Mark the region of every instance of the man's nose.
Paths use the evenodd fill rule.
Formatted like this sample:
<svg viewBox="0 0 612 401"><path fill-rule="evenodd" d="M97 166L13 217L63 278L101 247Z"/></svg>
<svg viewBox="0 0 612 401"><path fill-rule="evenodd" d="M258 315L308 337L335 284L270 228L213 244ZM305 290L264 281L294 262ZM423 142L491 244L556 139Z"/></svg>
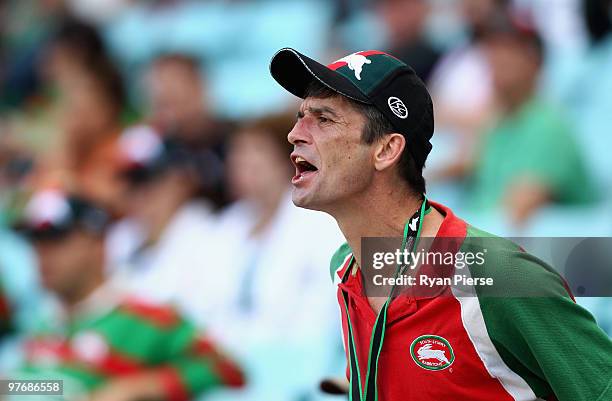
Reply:
<svg viewBox="0 0 612 401"><path fill-rule="evenodd" d="M309 143L309 136L303 125L302 121L297 121L292 130L288 133L287 138L292 145L296 145L300 143Z"/></svg>

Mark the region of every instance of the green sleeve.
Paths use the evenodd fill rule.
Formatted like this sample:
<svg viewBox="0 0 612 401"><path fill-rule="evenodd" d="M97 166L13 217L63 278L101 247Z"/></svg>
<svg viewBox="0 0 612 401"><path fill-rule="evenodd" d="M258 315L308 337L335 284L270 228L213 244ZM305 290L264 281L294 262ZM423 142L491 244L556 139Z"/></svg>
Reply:
<svg viewBox="0 0 612 401"><path fill-rule="evenodd" d="M352 253L352 251L349 246L348 243L344 243L339 247L333 255L330 262L330 277L333 283L334 279L334 275L337 270L341 268L343 263L348 255Z"/></svg>
<svg viewBox="0 0 612 401"><path fill-rule="evenodd" d="M489 336L505 363L528 383L538 397L545 398L553 393L559 401L597 401L612 400L612 341L597 325L591 314L574 302L567 290L564 281L554 270L538 259L516 248L497 252L494 259L497 266L489 266L488 271L493 271L494 279L513 288L524 288L533 287L536 291L532 296L508 297L479 295L479 301Z"/></svg>

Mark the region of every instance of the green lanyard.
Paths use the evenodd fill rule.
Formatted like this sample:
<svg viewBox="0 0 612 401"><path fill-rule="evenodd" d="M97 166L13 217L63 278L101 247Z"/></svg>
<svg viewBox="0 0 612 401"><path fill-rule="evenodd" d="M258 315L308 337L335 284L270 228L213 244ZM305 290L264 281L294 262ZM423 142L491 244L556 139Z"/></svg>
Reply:
<svg viewBox="0 0 612 401"><path fill-rule="evenodd" d="M365 385L365 392L362 388L362 384L354 337L348 305L348 293L342 290L347 319L350 379L349 396L349 401L378 401L378 392L376 384L377 378L378 361L383 344L386 325L387 310L394 294L395 286L394 286L376 319L371 336L368 360L368 367ZM413 240L411 252L414 252L420 237L424 217L431 209L425 197L421 206L410 219L405 222L402 244L402 252L406 247L408 240ZM353 260L352 258L342 278L342 282L345 282L351 269ZM395 275L397 277L406 265L397 267ZM418 225L416 229L413 229L415 219L417 219Z"/></svg>

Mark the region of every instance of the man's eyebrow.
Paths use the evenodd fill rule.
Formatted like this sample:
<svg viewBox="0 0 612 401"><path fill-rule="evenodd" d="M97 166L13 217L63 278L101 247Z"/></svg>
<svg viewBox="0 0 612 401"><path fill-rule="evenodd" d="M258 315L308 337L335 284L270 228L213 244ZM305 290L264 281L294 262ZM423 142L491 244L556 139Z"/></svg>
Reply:
<svg viewBox="0 0 612 401"><path fill-rule="evenodd" d="M310 106L306 108L306 110L313 114L318 114L316 115L325 114L323 113L328 114L335 118L339 118L335 111L331 108L327 106L315 107Z"/></svg>

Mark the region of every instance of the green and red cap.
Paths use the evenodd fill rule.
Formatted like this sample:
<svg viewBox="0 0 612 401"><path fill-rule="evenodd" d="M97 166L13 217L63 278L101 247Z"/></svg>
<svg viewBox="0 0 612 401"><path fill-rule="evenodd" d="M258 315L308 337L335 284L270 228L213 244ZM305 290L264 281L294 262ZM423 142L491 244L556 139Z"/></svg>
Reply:
<svg viewBox="0 0 612 401"><path fill-rule="evenodd" d="M80 196L64 192L58 189L44 189L34 193L26 204L21 217L14 225L15 229L31 240L59 240L77 228L81 229L95 235L102 236L112 221L110 214L104 209Z"/></svg>
<svg viewBox="0 0 612 401"><path fill-rule="evenodd" d="M291 48L283 48L274 55L270 64L270 72L274 79L289 92L300 98L305 98L308 86L315 80L341 95L355 101L375 106L391 123L395 129L407 138L407 147L418 167L423 167L432 146L430 142L434 130L433 107L431 98L424 84L416 74L412 68L396 58L382 51L372 50L357 52L344 57L326 66L306 56Z"/></svg>

